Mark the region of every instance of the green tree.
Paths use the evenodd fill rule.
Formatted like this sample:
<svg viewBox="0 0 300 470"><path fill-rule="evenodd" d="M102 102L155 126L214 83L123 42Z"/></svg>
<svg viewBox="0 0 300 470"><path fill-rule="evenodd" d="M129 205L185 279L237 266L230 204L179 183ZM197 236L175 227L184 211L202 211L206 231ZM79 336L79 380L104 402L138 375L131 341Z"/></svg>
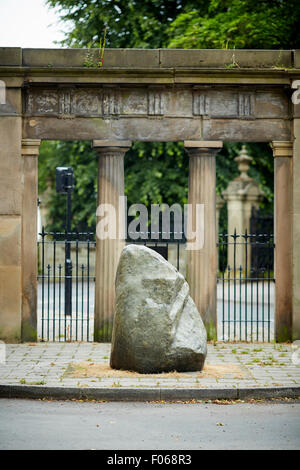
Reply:
<svg viewBox="0 0 300 470"><path fill-rule="evenodd" d="M258 48L264 49L275 48L299 48L300 42L299 34L300 6L299 0L142 0L46 0L49 6L57 9L62 20L71 26L71 30L67 32L63 45L74 47L97 47L104 28L108 26L107 46L119 48L150 48L169 47L192 48Z"/></svg>
<svg viewBox="0 0 300 470"><path fill-rule="evenodd" d="M299 24L300 20L300 2L296 0L260 0L210 0L207 13L198 8L179 14L169 27L168 32L169 39L168 48L198 48L275 49L300 48Z"/></svg>
<svg viewBox="0 0 300 470"><path fill-rule="evenodd" d="M72 28L70 32L66 33L66 38L63 42L64 45L74 47L97 47L102 33L107 26L109 32L107 39L107 46L115 48L157 48L168 45L168 26L183 11L187 11L192 8L200 8L207 11L209 3L205 0L108 0L47 0L48 6L57 8L63 21L70 24Z"/></svg>

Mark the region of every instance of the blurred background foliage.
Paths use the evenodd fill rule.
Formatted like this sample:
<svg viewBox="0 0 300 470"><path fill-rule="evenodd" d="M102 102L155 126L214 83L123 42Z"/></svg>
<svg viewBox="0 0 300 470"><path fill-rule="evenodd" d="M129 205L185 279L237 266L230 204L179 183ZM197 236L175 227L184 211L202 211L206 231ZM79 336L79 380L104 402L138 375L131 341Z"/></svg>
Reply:
<svg viewBox="0 0 300 470"><path fill-rule="evenodd" d="M300 48L299 22L300 18L300 2L296 0L260 0L160 0L46 0L49 6L55 8L67 30L63 45L67 47L98 47L100 38L105 28L108 28L106 46L112 48L217 48L289 49ZM97 187L97 157L89 142L43 141L39 161L39 193L48 210L47 229L63 230L65 225L65 196L57 195L55 189L55 166L70 166L74 168L76 185L73 197L73 228L95 230ZM188 187L188 157L181 142L155 143L135 142L125 156L125 189L129 205L140 202L149 206L153 203L186 203ZM273 157L269 145L264 143L249 144L245 146L253 159L249 173L260 185L267 196L261 205L266 214L273 211ZM242 143L226 143L217 157L217 190L219 194L238 173L237 165L234 160L241 148ZM226 229L226 208L223 208L220 219L220 230Z"/></svg>

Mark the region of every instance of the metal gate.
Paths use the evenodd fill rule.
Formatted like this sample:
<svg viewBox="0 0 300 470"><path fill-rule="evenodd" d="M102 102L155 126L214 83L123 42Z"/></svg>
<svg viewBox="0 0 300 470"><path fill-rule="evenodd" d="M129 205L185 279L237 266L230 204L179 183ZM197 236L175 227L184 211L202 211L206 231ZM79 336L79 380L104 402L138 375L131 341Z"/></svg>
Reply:
<svg viewBox="0 0 300 470"><path fill-rule="evenodd" d="M239 234L219 234L219 271L217 283L218 315L218 339L225 341L272 341L274 337L274 307L275 303L274 252L274 239L273 234L247 234L249 233Z"/></svg>
<svg viewBox="0 0 300 470"><path fill-rule="evenodd" d="M39 235L38 248L38 338L42 341L93 341L93 333L95 266L95 238L93 233L67 232L45 232L44 227ZM65 266L66 253L70 254L71 264Z"/></svg>

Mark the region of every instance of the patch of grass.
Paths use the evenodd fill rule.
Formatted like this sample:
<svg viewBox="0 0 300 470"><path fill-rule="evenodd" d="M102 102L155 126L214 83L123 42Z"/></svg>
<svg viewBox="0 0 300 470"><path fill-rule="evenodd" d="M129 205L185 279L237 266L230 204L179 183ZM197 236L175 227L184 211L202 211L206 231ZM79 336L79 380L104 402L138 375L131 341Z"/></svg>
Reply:
<svg viewBox="0 0 300 470"><path fill-rule="evenodd" d="M19 384L34 385L44 385L47 383L44 380L40 381L36 381L28 382L25 380L27 379L21 378L19 382L21 383Z"/></svg>
<svg viewBox="0 0 300 470"><path fill-rule="evenodd" d="M268 356L267 359L268 360L273 363L278 363L278 360L276 359L271 355L272 356Z"/></svg>
<svg viewBox="0 0 300 470"><path fill-rule="evenodd" d="M86 387L88 387L88 384L83 384L79 382L77 382L77 387L81 388Z"/></svg>
<svg viewBox="0 0 300 470"><path fill-rule="evenodd" d="M121 387L122 385L121 386L120 381L116 382L113 382L112 387Z"/></svg>

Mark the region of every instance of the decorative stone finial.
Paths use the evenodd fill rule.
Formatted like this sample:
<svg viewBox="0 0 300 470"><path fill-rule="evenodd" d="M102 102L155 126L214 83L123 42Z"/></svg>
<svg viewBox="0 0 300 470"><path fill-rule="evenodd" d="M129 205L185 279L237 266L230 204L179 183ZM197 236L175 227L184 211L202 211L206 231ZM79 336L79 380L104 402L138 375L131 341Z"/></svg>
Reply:
<svg viewBox="0 0 300 470"><path fill-rule="evenodd" d="M247 153L247 151L245 145L243 145L240 154L234 159L238 164L238 168L240 172L240 176L236 179L248 180L252 180L252 178L247 174L249 169L250 163L252 161L252 157L250 157Z"/></svg>

